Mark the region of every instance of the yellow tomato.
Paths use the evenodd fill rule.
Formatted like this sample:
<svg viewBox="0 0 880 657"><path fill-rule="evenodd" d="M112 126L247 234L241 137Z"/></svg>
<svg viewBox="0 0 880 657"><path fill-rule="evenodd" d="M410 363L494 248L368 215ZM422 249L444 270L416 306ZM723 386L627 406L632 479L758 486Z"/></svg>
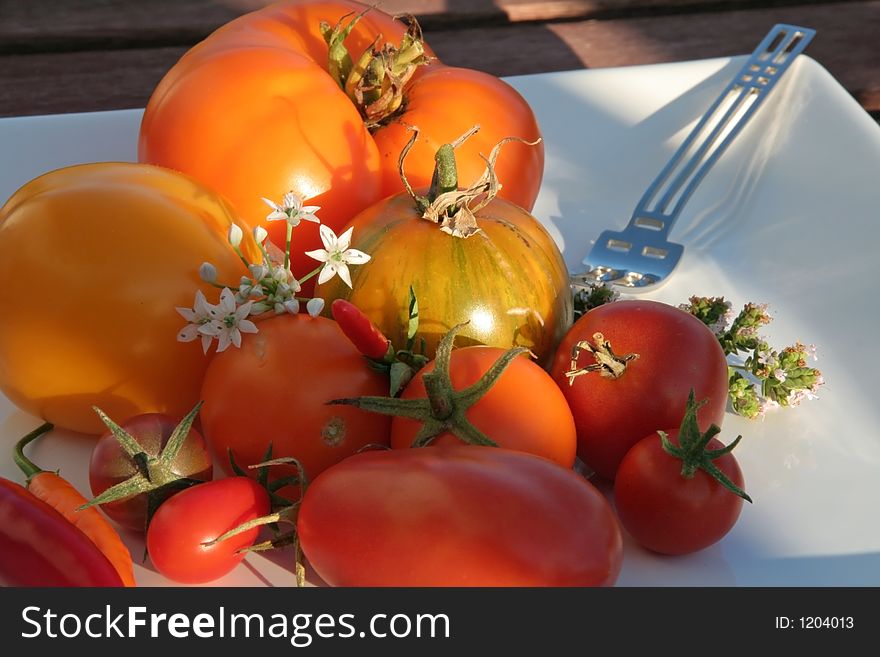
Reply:
<svg viewBox="0 0 880 657"><path fill-rule="evenodd" d="M399 349L406 345L409 326L409 295L411 286L418 301L419 320L416 345L424 341L427 357L433 358L439 341L456 323L469 322L460 333L456 345L479 344L504 348L520 345L531 350L543 366L549 364L555 348L571 324L573 311L568 272L563 257L549 233L529 212L510 202L497 197L475 215L480 231L465 239L443 232L436 223L422 219L412 198L404 192L387 198L356 216L349 225L353 232L351 247L370 254L370 261L351 269L351 289L337 276L316 288L316 295L329 301L343 297L361 309Z"/></svg>
<svg viewBox="0 0 880 657"><path fill-rule="evenodd" d="M104 428L91 406L96 405L119 421L138 413L159 412L181 417L195 405L208 361L198 342L178 343L176 335L186 323L174 307L193 307L195 291L202 288L209 301L216 301L217 292L199 278L199 267L204 260L216 265L220 282L236 283L246 270L226 239L233 220L245 229L242 247L250 258L258 257L248 228L237 220L227 202L189 178L166 169L142 164L100 163L65 168L45 174L21 187L0 210L0 390L21 409L67 429L96 434Z"/></svg>

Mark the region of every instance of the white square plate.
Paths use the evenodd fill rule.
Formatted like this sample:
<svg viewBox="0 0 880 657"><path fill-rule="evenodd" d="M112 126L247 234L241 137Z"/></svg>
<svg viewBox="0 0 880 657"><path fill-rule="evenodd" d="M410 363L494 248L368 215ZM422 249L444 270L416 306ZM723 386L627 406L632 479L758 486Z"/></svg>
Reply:
<svg viewBox="0 0 880 657"><path fill-rule="evenodd" d="M751 422L728 413L721 436L726 443L740 433L745 436L737 452L754 505L746 505L737 526L722 542L697 554L670 559L649 554L628 539L620 585L879 586L880 575L880 407L874 398L880 349L875 333L880 315L871 288L880 278L876 244L880 238L880 128L818 63L802 55L753 120L705 179L672 231L671 239L685 245L684 258L668 284L645 296L677 304L693 295L726 296L737 310L745 301L766 302L777 318L765 331L777 348L799 341L817 344L826 381L817 400ZM641 194L695 122L745 60L736 58L650 66L534 75L508 79L531 103L545 132L547 161L544 185L533 213L551 229L574 273L600 230L623 227ZM141 110L0 119L0 200L6 200L21 184L51 169L85 161L134 161ZM87 493L87 465L92 439L57 431L33 448L34 459L48 468L62 467L62 474ZM0 475L21 480L9 454L13 441L40 423L0 397ZM255 555L216 585L293 585L290 569L265 556ZM141 586L171 584L139 564L135 571ZM137 558L143 546L133 535L124 535Z"/></svg>

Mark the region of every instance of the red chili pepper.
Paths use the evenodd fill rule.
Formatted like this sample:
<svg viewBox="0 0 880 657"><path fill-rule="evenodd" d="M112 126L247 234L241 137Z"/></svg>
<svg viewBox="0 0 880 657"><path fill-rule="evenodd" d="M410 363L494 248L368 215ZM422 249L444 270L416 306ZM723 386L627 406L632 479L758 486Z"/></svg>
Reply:
<svg viewBox="0 0 880 657"><path fill-rule="evenodd" d="M0 584L8 586L33 587L69 587L73 586L120 587L123 583L116 569L90 539L53 508L14 482L0 477Z"/></svg>
<svg viewBox="0 0 880 657"><path fill-rule="evenodd" d="M390 341L357 306L343 299L336 299L331 306L331 311L334 318L343 332L363 355L376 360L384 360L389 354L391 347Z"/></svg>
<svg viewBox="0 0 880 657"><path fill-rule="evenodd" d="M42 470L24 455L24 447L31 442L53 428L53 424L45 423L20 440L15 447L13 455L15 462L27 477L26 487L28 491L60 513L92 541L113 565L125 586L136 586L131 554L116 531L98 509L93 507L78 511L80 507L87 504L88 500L67 481L56 473Z"/></svg>

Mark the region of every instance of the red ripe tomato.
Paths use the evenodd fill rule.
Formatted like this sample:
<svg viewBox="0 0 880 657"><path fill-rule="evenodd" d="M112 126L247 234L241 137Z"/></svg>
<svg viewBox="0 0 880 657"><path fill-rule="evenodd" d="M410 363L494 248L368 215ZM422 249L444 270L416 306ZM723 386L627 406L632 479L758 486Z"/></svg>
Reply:
<svg viewBox="0 0 880 657"><path fill-rule="evenodd" d="M402 125L418 125L422 136L407 172L416 186L430 182L436 145L450 142L477 123L484 129L462 147L462 181L470 183L481 175L483 164L478 153L488 154L494 144L508 135L534 141L541 135L529 104L508 83L487 74L445 66L435 59L419 69L405 88L402 110L376 125L366 125L360 110L330 72L328 47L319 29L322 20L332 26L344 17L364 13L368 5L346 0L286 0L245 15L220 28L180 58L157 86L146 108L140 132L139 160L185 172L226 196L250 225L264 224L276 246L284 243L284 222L265 223L268 212L260 197L278 201L291 190L311 205L321 206L320 219L337 232L356 214L402 186L397 172L399 155L409 136ZM543 175L543 147L511 145L508 160L500 164L498 174L505 186L500 195L531 210ZM373 7L355 25L343 43L354 61L379 36L376 47L399 46L408 26ZM297 229L297 251L320 248L317 226L308 222ZM299 278L309 270L307 260L294 259L294 272Z"/></svg>
<svg viewBox="0 0 880 657"><path fill-rule="evenodd" d="M250 529L220 542L209 543L246 522L267 515L270 509L268 492L248 477L232 477L194 486L178 493L163 503L152 518L147 534L147 550L157 571L164 576L179 583L195 584L213 581L232 571L244 559L245 553L240 551L253 545L259 533L259 528Z"/></svg>
<svg viewBox="0 0 880 657"><path fill-rule="evenodd" d="M106 431L93 448L89 465L89 480L92 494L97 497L107 489L132 477L140 470L110 431ZM148 457L157 457L166 445L179 421L167 415L155 413L148 413L133 417L119 425L137 442ZM213 463L204 438L194 429L190 429L177 455L170 464L171 473L181 478L210 480L213 474ZM116 501L102 504L101 509L112 519L124 527L143 532L147 525L148 500L146 494L138 494Z"/></svg>
<svg viewBox="0 0 880 657"><path fill-rule="evenodd" d="M573 471L533 455L499 448L475 446L447 446L430 448L365 452L354 456L326 471L307 488L298 516L297 529L304 554L318 575L333 586L601 586L615 583L622 562L622 543L618 523L606 499L594 486Z"/></svg>
<svg viewBox="0 0 880 657"><path fill-rule="evenodd" d="M659 435L655 433L638 442L629 450L620 464L614 486L615 503L621 524L642 546L659 553L677 555L695 552L716 543L730 531L737 521L743 505L743 499L723 486L704 470L698 469L692 478L682 477L682 461L663 450ZM728 453L712 461L738 488L743 489L743 474L734 456ZM714 437L707 445L708 450L717 450L725 446ZM677 446L676 431L668 431L669 439Z"/></svg>
<svg viewBox="0 0 880 657"><path fill-rule="evenodd" d="M202 430L224 468L229 471L227 450L231 450L237 463L243 467L263 461L270 442L273 457L294 457L300 461L310 479L328 467L370 444L389 444L390 418L350 407L327 405L329 401L338 398L385 394L388 386L387 378L371 368L333 320L300 314L275 316L258 323L259 333L245 336L240 349L229 349L216 355L206 373L202 390L203 405L201 411ZM292 466L276 466L271 473L285 476L297 474Z"/></svg>
<svg viewBox="0 0 880 657"><path fill-rule="evenodd" d="M697 399L708 399L696 416L703 431L711 424L721 425L727 403L728 368L724 352L712 331L696 317L673 306L649 300L625 300L605 304L588 312L573 325L558 347L552 369L552 375L563 392L574 415L578 437L578 456L602 477L613 479L624 454L640 439L664 427L677 426L692 388ZM618 361L623 361L627 355L637 354L637 358L618 364L621 373L615 378L606 367L600 367L596 357L590 350L600 346L596 333L609 344ZM598 369L586 372L592 365Z"/></svg>
<svg viewBox="0 0 880 657"><path fill-rule="evenodd" d="M567 468L573 467L576 450L576 433L573 417L565 399L551 377L537 364L525 357L517 357L508 366L489 391L466 411L466 418L486 436L502 447L543 456ZM453 389L460 391L477 382L504 353L503 348L472 346L454 350L451 355L449 372ZM421 425L418 421L403 417L394 417L391 427L391 445L396 448L407 448L411 446ZM424 375L434 371L435 362L432 361L417 373L401 394L401 399L427 398ZM459 439L447 432L434 440L433 445L450 445L460 443Z"/></svg>

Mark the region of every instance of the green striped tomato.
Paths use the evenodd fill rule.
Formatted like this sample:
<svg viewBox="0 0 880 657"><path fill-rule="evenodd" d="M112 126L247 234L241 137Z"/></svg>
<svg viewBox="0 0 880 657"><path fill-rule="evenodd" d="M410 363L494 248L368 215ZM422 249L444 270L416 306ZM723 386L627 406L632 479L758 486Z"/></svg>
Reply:
<svg viewBox="0 0 880 657"><path fill-rule="evenodd" d="M348 226L354 227L351 247L369 253L372 260L351 270L352 289L336 277L318 287L315 294L328 300L345 298L360 308L399 349L406 345L409 322L409 290L411 285L418 301L419 323L416 341L425 340L427 357L432 358L440 340L456 323L470 322L460 333L456 345L481 344L505 348L521 345L533 351L542 365L548 364L554 349L572 322L572 305L567 268L559 250L549 233L528 211L498 196L475 215L480 231L464 239L441 231L437 224L422 218L409 194L402 193L387 198L357 215Z"/></svg>

